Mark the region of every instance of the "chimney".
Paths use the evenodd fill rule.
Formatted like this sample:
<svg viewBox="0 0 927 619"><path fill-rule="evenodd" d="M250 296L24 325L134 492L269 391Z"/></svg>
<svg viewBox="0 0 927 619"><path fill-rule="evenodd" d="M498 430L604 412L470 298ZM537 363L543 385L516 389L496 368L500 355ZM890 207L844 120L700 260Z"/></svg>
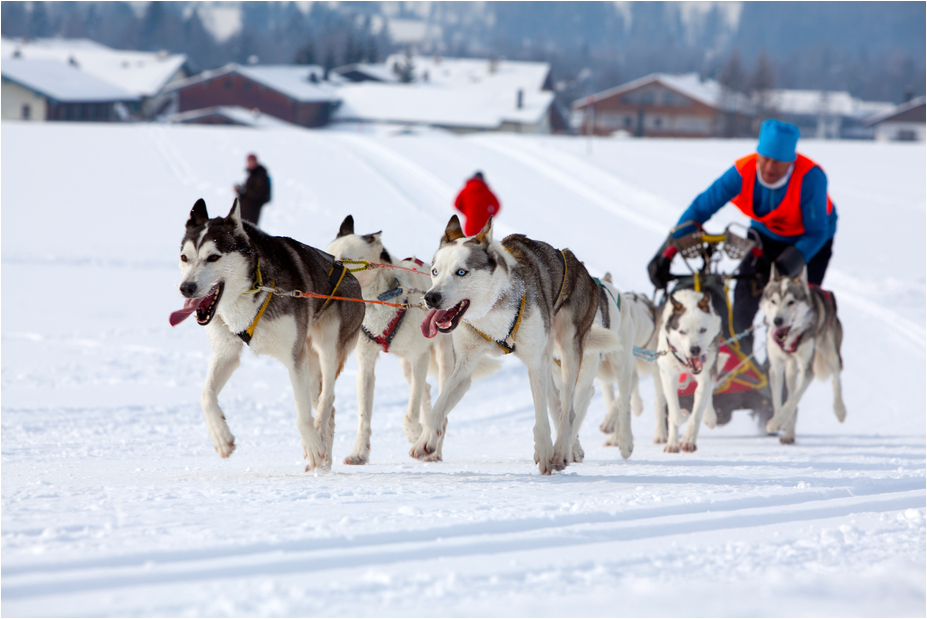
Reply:
<svg viewBox="0 0 927 619"><path fill-rule="evenodd" d="M516 102L516 109L522 109L523 107L523 89L518 89L517 91Z"/></svg>

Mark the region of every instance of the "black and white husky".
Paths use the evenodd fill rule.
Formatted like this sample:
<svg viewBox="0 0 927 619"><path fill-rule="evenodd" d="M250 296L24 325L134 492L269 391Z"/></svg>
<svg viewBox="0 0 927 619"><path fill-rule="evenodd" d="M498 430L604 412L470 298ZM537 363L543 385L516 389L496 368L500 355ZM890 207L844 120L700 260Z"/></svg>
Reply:
<svg viewBox="0 0 927 619"><path fill-rule="evenodd" d="M668 436L664 452L676 453L680 451L693 452L698 448L696 442L703 416L709 428L716 425L715 410L712 403L713 392L718 376L718 359L722 322L712 305L710 294L691 290L678 290L670 294L661 314L657 350L660 355L657 364L660 370L662 387L668 410ZM682 440L679 440L678 429L685 421L685 412L681 410L678 394L680 374L690 374L696 382L693 405ZM662 413L658 410L658 429L662 424Z"/></svg>
<svg viewBox="0 0 927 619"><path fill-rule="evenodd" d="M345 464L366 464L369 460L376 363L380 352L391 353L400 358L404 375L410 384L409 404L403 421L403 430L410 443L416 441L421 433L420 416L431 410L430 386L425 382L430 366L437 370L439 387L443 384L453 365L453 346L450 335L440 335L433 339L426 339L418 328L426 313L418 305L422 302L424 291L430 284L431 266L413 258L395 261L383 245L380 232L364 235L355 234L353 217L348 215L341 225L336 238L326 249L337 259L392 264L422 271L422 275L391 269L378 269L356 272L365 299L410 304L409 308L398 308L376 304L367 307L360 336L355 350L359 368L357 378L358 410L358 433L353 451L345 460ZM435 459L441 459L440 445Z"/></svg>
<svg viewBox="0 0 927 619"><path fill-rule="evenodd" d="M785 444L794 443L798 403L814 377L820 380L832 379L835 415L840 422L844 422L846 411L842 396L840 374L843 366L840 351L842 340L842 326L837 314L836 302L833 294L816 286L809 286L806 269L796 278L782 277L773 265L770 279L761 297L761 308L764 313L767 326L767 356L769 360L769 380L775 415L767 422L767 432L783 431L779 441ZM788 400L783 404L783 386L788 388Z"/></svg>
<svg viewBox="0 0 927 619"><path fill-rule="evenodd" d="M298 430L308 470L331 467L334 426L334 384L349 353L353 350L364 316L364 303L311 298L294 298L260 290L267 286L283 291L303 291L361 299L359 282L329 255L289 238L270 236L241 218L237 199L227 217L209 218L204 200L199 199L192 208L180 248L181 294L187 299L183 309L171 315L171 324L176 324L194 312L199 325L207 326L212 352L201 402L214 447L221 457L228 458L236 447L218 400L218 395L240 363L241 352L246 344L257 354L268 354L280 360L288 370L295 397ZM312 408L318 413L313 421Z"/></svg>
<svg viewBox="0 0 927 619"><path fill-rule="evenodd" d="M598 286L573 253L521 235L511 235L499 242L492 239L492 218L476 237L465 237L456 214L450 219L433 260L431 286L424 298L430 310L421 326L424 334L432 338L439 332L453 334L455 364L430 413L424 418L422 434L410 452L413 457L427 459L435 452L446 429L447 415L470 388L472 373L483 355L514 353L527 367L535 409L535 461L544 475L565 468L572 459L571 448L575 424L574 394L585 350L619 350L620 343L612 332L593 325L599 302ZM551 441L548 417L548 391L554 353L561 359L562 392L556 443Z"/></svg>

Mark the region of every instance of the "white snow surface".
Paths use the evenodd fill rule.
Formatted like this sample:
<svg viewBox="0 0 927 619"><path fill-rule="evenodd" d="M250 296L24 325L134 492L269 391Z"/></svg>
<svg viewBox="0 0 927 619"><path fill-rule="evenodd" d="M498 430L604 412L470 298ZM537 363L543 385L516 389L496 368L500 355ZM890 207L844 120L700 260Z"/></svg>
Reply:
<svg viewBox="0 0 927 619"><path fill-rule="evenodd" d="M336 385L337 424L332 472L316 475L304 473L290 384L279 362L247 353L220 399L239 447L228 461L214 454L198 401L210 352L205 332L191 320L171 329L167 314L180 307L178 248L190 207L203 196L214 216L227 213L248 152L256 152L273 177L274 199L261 216L264 229L324 248L350 212L360 233L382 230L386 247L396 256L432 257L462 181L479 168L502 202L496 234L519 232L575 251L595 276L611 270L619 289L650 292L644 266L690 200L754 146L752 141L598 139L501 135L372 135L290 129L3 122L2 145L2 615L15 616L925 616L925 152L923 145L804 141L799 149L825 166L841 221L825 286L835 292L844 326L846 423L834 418L829 384L813 383L801 405L795 446L760 434L747 412L737 412L729 425L702 431L694 454L667 454L653 443L652 382L642 379L645 414L633 419L635 453L625 461L597 429L605 410L598 393L580 434L587 460L551 477L540 476L532 458L533 409L525 368L509 357L499 372L476 383L451 415L442 464L411 460L400 422L409 395L396 358L380 357L369 466L341 465L355 440L356 409L354 357ZM707 227L715 231L741 217L728 205Z"/></svg>

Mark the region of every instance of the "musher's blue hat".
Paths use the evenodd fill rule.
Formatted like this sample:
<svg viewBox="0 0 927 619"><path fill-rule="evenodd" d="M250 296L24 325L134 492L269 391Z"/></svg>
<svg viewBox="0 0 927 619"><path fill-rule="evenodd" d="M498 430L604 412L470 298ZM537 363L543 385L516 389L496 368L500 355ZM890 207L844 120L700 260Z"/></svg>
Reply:
<svg viewBox="0 0 927 619"><path fill-rule="evenodd" d="M790 162L796 160L796 146L800 133L798 128L794 125L773 119L767 119L761 126L757 151L760 155L780 161Z"/></svg>

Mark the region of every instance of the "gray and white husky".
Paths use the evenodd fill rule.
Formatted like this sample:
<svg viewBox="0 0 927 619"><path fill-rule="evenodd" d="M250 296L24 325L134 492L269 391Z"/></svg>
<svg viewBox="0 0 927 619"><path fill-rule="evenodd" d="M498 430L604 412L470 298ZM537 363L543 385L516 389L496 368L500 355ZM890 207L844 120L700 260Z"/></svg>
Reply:
<svg viewBox="0 0 927 619"><path fill-rule="evenodd" d="M425 382L430 366L437 370L439 389L453 366L453 346L450 335L441 334L433 339L426 339L418 328L425 316L425 311L417 306L422 302L424 291L430 284L431 265L412 258L396 262L383 245L380 232L364 235L355 235L353 217L348 215L341 225L336 238L326 249L338 260L353 260L384 263L421 270L422 276L401 270L374 269L355 273L365 299L411 304L408 309L372 304L367 307L360 336L355 349L359 368L357 378L358 410L358 433L353 451L345 460L345 464L364 465L369 461L376 364L381 351L400 357L403 372L410 385L409 403L403 422L403 430L410 443L416 441L421 433L420 416L431 410L430 386ZM435 458L441 459L440 445Z"/></svg>
<svg viewBox="0 0 927 619"><path fill-rule="evenodd" d="M361 299L361 287L355 278L321 251L285 237L270 236L241 218L237 199L228 216L209 219L205 202L201 199L192 207L180 248L181 294L187 299L183 309L171 315L171 324L176 324L194 312L198 323L207 327L212 352L201 402L214 447L221 457L228 458L236 446L217 398L220 392L240 363L240 355L246 344L257 354L273 355L287 367L293 388L297 414L297 425L308 470L331 467L334 426L334 383L355 343L364 317L364 303L310 298L295 298L258 290L262 285L285 291L297 290ZM313 421L312 408L318 413Z"/></svg>
<svg viewBox="0 0 927 619"><path fill-rule="evenodd" d="M621 349L604 352L586 350L581 365L574 398L574 405L577 415L574 425L572 456L574 462L583 462L584 454L578 435L593 394L593 380L597 377L606 394L607 415L603 426L609 426L607 445L619 447L623 458L629 458L633 450L633 437L630 420L631 401L634 391L635 365L633 354L635 328L631 308L612 284L608 274L601 280L596 280L599 286L598 310L593 325L613 332L621 344ZM556 387L550 394L552 412L560 408L559 393L561 388L559 368L554 368L552 385ZM614 383L618 383L618 398L614 396ZM555 359L556 364L560 363L559 359Z"/></svg>
<svg viewBox="0 0 927 619"><path fill-rule="evenodd" d="M446 429L447 415L469 389L473 372L483 354L497 355L514 353L527 367L535 409L535 461L543 475L564 469L572 459L571 449L576 415L574 394L585 351L620 349L620 343L612 332L593 325L598 307L599 293L595 282L570 250L558 250L548 244L512 234L499 242L492 239L492 218L475 237L465 237L456 214L450 219L432 263L432 284L424 299L430 310L420 328L428 338L440 333L453 333L455 364L430 413L424 418L422 434L410 452L413 457L429 460L435 452ZM548 413L548 393L552 362L555 351L561 360L562 391L556 443L551 441Z"/></svg>
<svg viewBox="0 0 927 619"><path fill-rule="evenodd" d="M783 431L779 441L785 444L794 443L798 403L814 377L820 380L832 379L835 415L840 422L844 422L846 411L842 396L840 374L843 366L840 351L842 340L842 326L837 314L836 302L832 293L808 284L806 267L798 278L782 277L773 265L769 283L764 289L761 304L767 326L767 356L769 360L769 380L775 415L767 422L767 432ZM783 404L783 386L788 388L788 400Z"/></svg>
<svg viewBox="0 0 927 619"><path fill-rule="evenodd" d="M668 410L668 437L664 451L674 453L681 451L694 452L697 448L697 436L704 416L706 426L715 427L716 415L712 402L713 392L718 376L718 357L722 324L721 319L712 306L710 294L688 290L678 290L670 294L661 314L657 350L661 355L656 363L660 370L662 387ZM678 434L678 427L685 422L684 413L681 409L678 396L679 378L682 373L689 373L696 382L693 405L681 443ZM658 411L658 427L662 425L662 411Z"/></svg>
<svg viewBox="0 0 927 619"><path fill-rule="evenodd" d="M629 292L621 294L620 299L623 307L627 307L633 334L633 346L642 349L657 350L658 329L656 324L657 308L642 294ZM632 374L630 406L635 416L640 416L643 411L643 403L639 391L639 376L643 374L652 376L654 383L654 406L656 422L653 443L662 444L667 442L666 407L658 364L636 359ZM619 445L616 433L618 427L616 423L618 410L613 387L614 379L606 372L600 371L599 380L608 413L600 426L601 432L611 435L605 445ZM607 273L601 280L611 284L611 274ZM603 366L606 371L609 369L604 362Z"/></svg>

